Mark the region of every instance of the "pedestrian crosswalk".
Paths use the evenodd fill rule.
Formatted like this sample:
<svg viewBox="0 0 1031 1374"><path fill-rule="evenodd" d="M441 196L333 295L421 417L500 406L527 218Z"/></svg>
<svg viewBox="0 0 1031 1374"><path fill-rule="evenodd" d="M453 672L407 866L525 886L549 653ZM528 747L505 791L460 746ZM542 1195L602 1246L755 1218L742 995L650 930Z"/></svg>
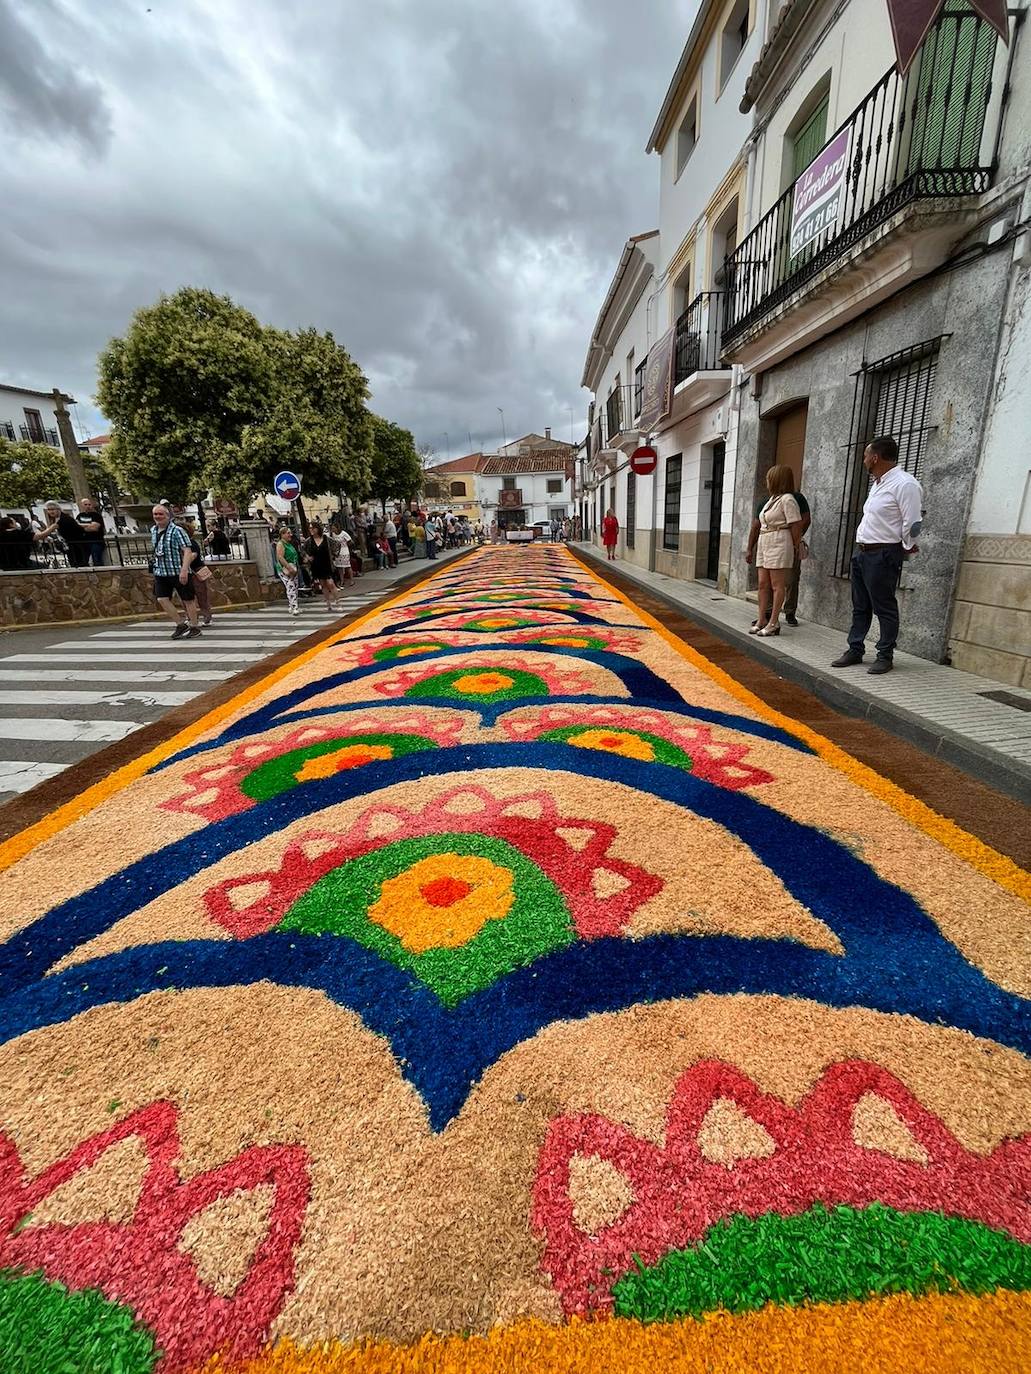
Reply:
<svg viewBox="0 0 1031 1374"><path fill-rule="evenodd" d="M24 792L109 743L123 739L132 732L260 660L333 623L333 619L365 610L389 594L389 586L341 597L335 615L319 603L302 604L300 614L292 617L282 605L250 611L221 613L198 639L171 640L169 622L152 620L108 628L83 627L82 632L54 631L62 637L28 647L21 632L0 639L0 804Z"/></svg>

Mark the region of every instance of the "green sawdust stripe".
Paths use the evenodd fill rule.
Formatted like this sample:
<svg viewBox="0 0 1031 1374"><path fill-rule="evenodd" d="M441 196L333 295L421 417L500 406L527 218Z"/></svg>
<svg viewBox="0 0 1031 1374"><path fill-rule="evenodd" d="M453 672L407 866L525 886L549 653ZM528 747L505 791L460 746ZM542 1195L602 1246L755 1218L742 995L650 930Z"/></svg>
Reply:
<svg viewBox="0 0 1031 1374"><path fill-rule="evenodd" d="M719 1307L734 1312L759 1309L769 1302L793 1306L809 1302L839 1302L904 1292L914 1296L961 1291L978 1294L1001 1288L1019 1291L1031 1288L1031 1247L982 1224L929 1212L903 1213L876 1203L865 1209L816 1207L791 1217L769 1212L756 1220L739 1215L713 1226L699 1245L670 1252L654 1265L628 1273L614 1284L615 1314L650 1321L702 1315Z"/></svg>
<svg viewBox="0 0 1031 1374"><path fill-rule="evenodd" d="M0 1369L5 1374L152 1374L160 1355L151 1333L139 1325L131 1308L107 1300L97 1290L70 1291L61 1284L47 1281L40 1273L26 1274L4 1271L0 1273Z"/></svg>

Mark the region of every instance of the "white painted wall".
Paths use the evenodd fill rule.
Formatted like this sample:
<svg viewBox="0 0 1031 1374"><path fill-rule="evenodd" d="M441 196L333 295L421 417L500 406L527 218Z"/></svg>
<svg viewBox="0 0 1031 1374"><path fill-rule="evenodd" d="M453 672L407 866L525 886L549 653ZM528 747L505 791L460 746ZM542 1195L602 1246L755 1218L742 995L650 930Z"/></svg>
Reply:
<svg viewBox="0 0 1031 1374"><path fill-rule="evenodd" d="M549 518L550 507L564 506L567 515L573 514L570 484L565 478L560 455L558 470L547 474L513 474L515 487L521 491L527 525ZM486 520L505 515L496 508L503 483L503 475L477 474L478 497ZM549 493L546 486L549 480L562 482L561 490L557 493Z"/></svg>
<svg viewBox="0 0 1031 1374"><path fill-rule="evenodd" d="M677 176L677 132L690 105L696 82L692 84L674 117L670 136L660 154L660 282L666 290L660 334L675 317L668 295L674 284L665 280L667 269L693 226L696 230L697 246L693 265L694 292L709 288L704 276L706 226L702 221L703 211L741 153L752 128L752 114L741 114L739 107L747 78L761 48L762 36L753 16L753 30L722 92L717 89L718 70L717 47L723 27L720 23L703 56L697 84L700 95L698 141L682 171Z"/></svg>
<svg viewBox="0 0 1031 1374"><path fill-rule="evenodd" d="M651 296L655 289L653 278L634 308L625 327L621 332L611 355L606 363L598 390L594 395L597 407L604 408L616 375L620 374L622 387L633 386L633 376L626 377L626 359L630 349L634 350L636 368L645 358L656 337L655 328L655 304ZM623 390L625 428L631 428L632 391Z"/></svg>
<svg viewBox="0 0 1031 1374"><path fill-rule="evenodd" d="M0 388L0 422L7 422L13 426L16 440L21 439L20 426L27 424L25 413L26 408L38 411L41 416L44 429L56 431L57 425L54 401L31 393Z"/></svg>
<svg viewBox="0 0 1031 1374"><path fill-rule="evenodd" d="M775 82L767 88L755 114L762 121L768 119L758 150L751 219L753 226L774 204L786 188L784 167L788 132L814 92L830 76L827 133L829 137L852 112L896 60L888 12L884 0L853 0L831 21L829 4L818 6L795 39L789 59L785 60ZM784 91L783 101L769 112Z"/></svg>

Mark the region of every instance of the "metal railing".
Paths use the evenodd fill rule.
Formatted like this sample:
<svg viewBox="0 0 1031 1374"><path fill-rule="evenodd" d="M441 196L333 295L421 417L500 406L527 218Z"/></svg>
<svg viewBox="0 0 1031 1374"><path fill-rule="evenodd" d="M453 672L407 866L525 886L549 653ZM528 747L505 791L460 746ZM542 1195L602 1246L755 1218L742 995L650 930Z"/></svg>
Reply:
<svg viewBox="0 0 1031 1374"><path fill-rule="evenodd" d="M16 440L16 433L13 425L9 422L0 422L0 438L5 438L13 442Z"/></svg>
<svg viewBox="0 0 1031 1374"><path fill-rule="evenodd" d="M686 308L677 320L674 344L674 387L698 371L719 370L723 365L720 360L722 343L724 305L724 293L716 291L701 292Z"/></svg>
<svg viewBox="0 0 1031 1374"><path fill-rule="evenodd" d="M38 428L23 424L18 426L21 440L35 443L44 444L54 447L60 447L60 439L57 429ZM8 437L14 438L13 433Z"/></svg>
<svg viewBox="0 0 1031 1374"><path fill-rule="evenodd" d="M724 334L728 344L791 295L800 286L853 249L859 241L911 201L977 195L990 188L995 163L994 130L987 125L993 89L1005 70L998 35L981 17L968 10L945 10L931 28L906 77L891 67L825 145L826 151L842 138L845 163L837 212L800 247L794 192L813 165L794 182L726 260L727 301ZM797 235L792 245L793 219Z"/></svg>
<svg viewBox="0 0 1031 1374"><path fill-rule="evenodd" d="M90 545L72 546L56 536L42 541L33 541L31 531L25 531L24 538L0 540L0 572L36 572L59 571L98 566L90 561ZM152 546L149 532L134 534L108 534L104 540L104 562L100 566L131 568L148 566L152 556ZM217 567L221 563L252 560L247 531L237 531L229 535L230 551L228 555L218 556L205 549L204 560Z"/></svg>

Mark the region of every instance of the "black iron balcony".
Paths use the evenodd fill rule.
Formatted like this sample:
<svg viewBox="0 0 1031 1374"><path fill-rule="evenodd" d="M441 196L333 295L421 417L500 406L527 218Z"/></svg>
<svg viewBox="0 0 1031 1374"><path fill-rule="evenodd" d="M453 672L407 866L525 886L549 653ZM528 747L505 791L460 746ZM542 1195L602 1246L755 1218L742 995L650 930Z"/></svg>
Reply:
<svg viewBox="0 0 1031 1374"><path fill-rule="evenodd" d="M720 360L724 307L724 292L701 292L687 307L676 322L674 356L674 387L697 372L719 370L724 366Z"/></svg>
<svg viewBox="0 0 1031 1374"><path fill-rule="evenodd" d="M16 441L16 434L14 426L9 422L0 422L0 438L4 438L12 441Z"/></svg>
<svg viewBox="0 0 1031 1374"><path fill-rule="evenodd" d="M23 424L18 427L21 440L60 448L60 438L57 430ZM10 438L14 437L12 432Z"/></svg>
<svg viewBox="0 0 1031 1374"><path fill-rule="evenodd" d="M605 412L607 425L607 434L610 440L622 430L622 389L617 387L608 398L606 402Z"/></svg>
<svg viewBox="0 0 1031 1374"><path fill-rule="evenodd" d="M993 85L1004 81L1005 64L997 59L1000 40L992 27L970 10L945 10L931 29L905 78L892 66L837 131L820 154L725 261L727 299L723 341L729 346L815 276L855 249L865 237L911 202L979 195L990 187L995 166L1000 101L992 102Z"/></svg>

